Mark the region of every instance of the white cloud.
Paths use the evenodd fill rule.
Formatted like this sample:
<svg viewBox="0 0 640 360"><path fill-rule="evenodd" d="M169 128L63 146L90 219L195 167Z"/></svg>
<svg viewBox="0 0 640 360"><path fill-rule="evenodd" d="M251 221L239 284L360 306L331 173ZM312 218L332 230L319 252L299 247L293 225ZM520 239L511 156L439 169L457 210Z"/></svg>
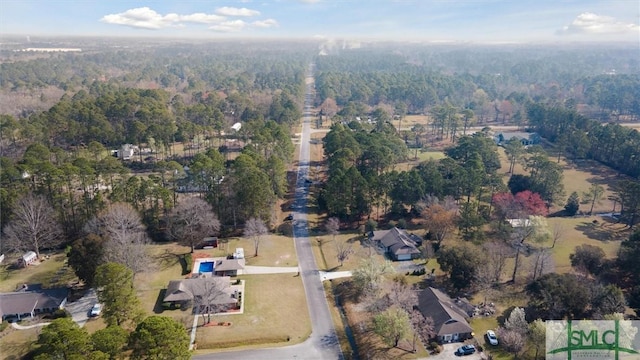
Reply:
<svg viewBox="0 0 640 360"><path fill-rule="evenodd" d="M235 20L231 21L228 21L217 24L210 27L208 28L210 29L219 32L236 32L240 31L246 27L247 23L241 20Z"/></svg>
<svg viewBox="0 0 640 360"><path fill-rule="evenodd" d="M213 14L197 13L187 15L183 15L179 18L183 21L187 22L202 23L208 24L225 21L226 17L218 15Z"/></svg>
<svg viewBox="0 0 640 360"><path fill-rule="evenodd" d="M299 0L300 2L305 3L311 4L318 3L322 0Z"/></svg>
<svg viewBox="0 0 640 360"><path fill-rule="evenodd" d="M579 15L568 25L558 32L562 34L613 34L636 33L640 32L640 26L636 24L619 22L614 17L603 16L588 12L586 12Z"/></svg>
<svg viewBox="0 0 640 360"><path fill-rule="evenodd" d="M158 29L172 25L173 20L169 18L164 17L148 7L142 7L128 10L122 13L116 14L110 14L103 17L101 21L106 23L130 26L132 27L148 29Z"/></svg>
<svg viewBox="0 0 640 360"><path fill-rule="evenodd" d="M278 22L274 19L265 19L267 20L255 21L250 25L253 25L255 27L264 28L268 28L275 27L279 26Z"/></svg>
<svg viewBox="0 0 640 360"><path fill-rule="evenodd" d="M136 28L156 30L166 28L185 28L187 23L196 24L208 24L210 30L221 32L238 32L250 28L259 28L266 29L280 26L278 21L272 18L261 20L257 20L250 23L240 20L228 20L227 16L256 16L260 14L258 11L242 8L224 7L216 9L216 14L199 13L185 14L170 13L163 15L148 7L141 7L127 10L121 13L105 15L100 21L111 24L130 26Z"/></svg>
<svg viewBox="0 0 640 360"><path fill-rule="evenodd" d="M253 10L246 8L225 7L221 7L221 8L216 9L216 13L225 16L239 16L248 17L261 15L259 11Z"/></svg>
<svg viewBox="0 0 640 360"><path fill-rule="evenodd" d="M210 24L223 22L227 18L223 16L214 14L196 13L183 15L172 13L162 15L147 7L138 8L130 9L122 13L105 15L100 21L111 24L123 25L138 28L154 30L169 27L184 27L184 22Z"/></svg>

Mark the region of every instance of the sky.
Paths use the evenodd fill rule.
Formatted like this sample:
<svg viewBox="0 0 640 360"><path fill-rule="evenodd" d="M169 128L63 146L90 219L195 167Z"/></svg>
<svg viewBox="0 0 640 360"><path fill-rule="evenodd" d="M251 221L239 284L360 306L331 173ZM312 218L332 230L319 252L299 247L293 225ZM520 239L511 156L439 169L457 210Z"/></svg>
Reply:
<svg viewBox="0 0 640 360"><path fill-rule="evenodd" d="M448 41L467 42L535 42L626 41L640 44L640 1L636 0L235 0L231 1L205 0L0 0L0 34L40 36L45 35L124 36L220 39L237 37L248 38L311 38L369 40Z"/></svg>

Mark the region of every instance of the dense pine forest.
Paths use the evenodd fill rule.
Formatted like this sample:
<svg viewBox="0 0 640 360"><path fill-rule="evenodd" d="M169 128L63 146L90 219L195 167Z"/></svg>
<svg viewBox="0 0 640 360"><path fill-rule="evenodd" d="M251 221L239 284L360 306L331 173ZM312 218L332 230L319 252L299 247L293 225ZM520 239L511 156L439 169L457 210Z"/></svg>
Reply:
<svg viewBox="0 0 640 360"><path fill-rule="evenodd" d="M232 175L236 166L250 166L274 183L258 199L272 199L261 205L251 201L244 203L253 210L234 209L232 196L240 196L241 181L226 181L196 187L226 212L224 223L237 222L236 214L267 214L270 202L283 195L284 170L292 155L291 130L300 117L305 72L310 62L315 62L318 114L337 123L373 117L377 124L373 132L355 133L357 140L371 150L353 149L354 160L369 185L395 163L408 157L402 138L418 138L429 129L412 128L404 131L385 125L389 120L411 114L426 114L432 117L431 132L454 139L469 127L502 124L528 126L553 143L566 147L573 157L595 159L635 178L640 172L638 132L615 124L636 121L640 113L640 65L632 51L614 45L589 48L522 47L518 46L472 47L405 44L368 44L358 48L321 46L324 56L318 56L318 44L229 42L192 44L159 41L151 44L133 41L129 44L105 40L102 47L93 44L81 53L35 54L3 50L0 86L5 100L0 145L2 160L2 225L11 219L13 202L26 190L44 194L54 204L70 235L109 201L128 201L149 214L148 220L158 225L160 214L172 206L167 188L176 187L185 165L209 168L209 179ZM141 156L126 164L115 160L107 150L119 148L123 143L148 148L156 156ZM239 161L226 162L219 152L229 137L247 144ZM323 201L338 214L352 213L329 199L338 193L329 190ZM421 198L427 193L440 194L438 189L411 195L397 189L393 192L402 198ZM457 197L474 192L472 185L458 185L453 194ZM327 146L326 151L344 153L349 146L341 140L337 145ZM151 177L135 177L131 171L152 170ZM229 127L238 121L243 127L233 135ZM354 212L360 216L367 213L369 205ZM96 190L97 183L104 184L110 190ZM179 154L174 146L179 142L183 147ZM233 185L238 189L214 189Z"/></svg>
<svg viewBox="0 0 640 360"><path fill-rule="evenodd" d="M303 181L312 191L311 207L321 218L309 226L320 252L336 252L340 267L354 272L353 279L332 283L337 294L345 283L345 309L351 302L368 311L367 319L392 306L411 285L400 272L388 291L383 285L386 265L375 261L371 243L363 266L352 265L356 246L365 247L372 231L395 228L419 231L421 270L411 273L456 295L500 298L499 293L514 295L507 312L521 314L520 348L503 346L500 351L516 355L538 340L530 336L536 319L567 318L604 318L640 312L640 232L640 62L636 51L622 44L564 45L484 45L302 41L199 41L73 38L44 40L29 47L73 47L82 51L45 53L20 50L26 45L17 40L0 45L0 252L19 256L26 251L62 251L77 277L87 285L103 283L98 268L115 261L125 266L131 279L145 271L146 244L166 244L175 241L193 251L205 236L243 237L254 242L256 259L261 237L270 232L289 237L295 224L292 202L296 148L300 138L300 121L304 116L313 123L312 168ZM502 319L492 317L502 342L514 335ZM497 133L535 134L535 144L515 137L496 141ZM341 229L360 242L361 246L335 239ZM322 248L325 234L330 234L337 250ZM111 230L119 220L127 227L120 237ZM571 243L578 232L589 239L575 245ZM578 221L597 215L603 217L586 224ZM555 263L565 261L564 268L555 272ZM592 245L592 239L602 240L603 248ZM380 271L375 280L365 277Z"/></svg>

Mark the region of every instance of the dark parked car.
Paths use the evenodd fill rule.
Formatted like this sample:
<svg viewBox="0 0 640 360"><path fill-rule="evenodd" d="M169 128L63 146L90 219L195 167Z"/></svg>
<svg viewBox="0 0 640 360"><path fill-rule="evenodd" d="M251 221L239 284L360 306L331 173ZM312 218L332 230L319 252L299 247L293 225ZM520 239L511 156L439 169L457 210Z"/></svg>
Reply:
<svg viewBox="0 0 640 360"><path fill-rule="evenodd" d="M286 217L285 216L285 221L289 221L293 220L293 216L294 215L290 214Z"/></svg>
<svg viewBox="0 0 640 360"><path fill-rule="evenodd" d="M456 350L455 354L458 355L462 356L463 355L469 355L475 353L476 349L474 345L463 345Z"/></svg>

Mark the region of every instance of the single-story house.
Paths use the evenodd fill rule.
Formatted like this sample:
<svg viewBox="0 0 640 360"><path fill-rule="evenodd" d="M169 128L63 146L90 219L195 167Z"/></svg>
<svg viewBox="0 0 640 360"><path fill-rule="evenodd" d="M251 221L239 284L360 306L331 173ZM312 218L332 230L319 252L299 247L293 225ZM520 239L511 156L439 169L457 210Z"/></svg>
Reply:
<svg viewBox="0 0 640 360"><path fill-rule="evenodd" d="M416 248L422 244L422 240L418 235L406 233L406 230L395 227L394 228L387 230L374 231L369 234L370 241L385 250L393 260L400 261L415 259L421 257L421 252Z"/></svg>
<svg viewBox="0 0 640 360"><path fill-rule="evenodd" d="M518 132L498 132L494 137L495 143L499 146L503 146L510 140L514 138L518 139L525 146L539 144L541 140L540 135L536 133Z"/></svg>
<svg viewBox="0 0 640 360"><path fill-rule="evenodd" d="M34 263L38 260L37 254L33 251L29 251L24 254L21 257L18 261L19 261L19 265L26 267Z"/></svg>
<svg viewBox="0 0 640 360"><path fill-rule="evenodd" d="M238 276L238 270L243 270L245 263L245 259L217 259L214 263L214 275L222 277L225 276Z"/></svg>
<svg viewBox="0 0 640 360"><path fill-rule="evenodd" d="M52 313L59 309L63 309L67 301L68 293L68 288L42 289L40 285L25 285L20 291L5 293L0 293L0 315L2 320L9 319L15 319L19 320L41 314Z"/></svg>
<svg viewBox="0 0 640 360"><path fill-rule="evenodd" d="M453 300L447 295L441 291L431 287L429 287L418 293L418 310L426 317L432 317L437 340L439 343L447 343L461 341L471 338L473 335L473 330L466 319L470 314L464 311L459 302Z"/></svg>
<svg viewBox="0 0 640 360"><path fill-rule="evenodd" d="M240 287L236 285L232 285L228 276L204 276L202 277L179 280L173 280L169 282L163 301L170 303L193 303L193 311L201 314L213 309L217 312L222 312L239 307L239 291Z"/></svg>

